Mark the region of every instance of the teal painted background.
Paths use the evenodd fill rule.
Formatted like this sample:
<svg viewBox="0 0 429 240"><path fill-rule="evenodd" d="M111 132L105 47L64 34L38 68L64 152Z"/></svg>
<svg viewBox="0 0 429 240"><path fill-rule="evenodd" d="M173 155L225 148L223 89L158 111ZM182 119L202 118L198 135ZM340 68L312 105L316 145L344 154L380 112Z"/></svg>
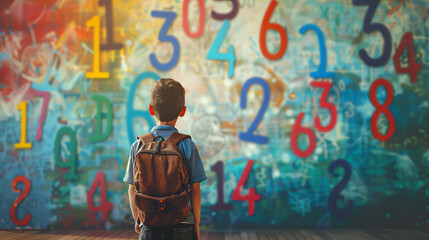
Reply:
<svg viewBox="0 0 429 240"><path fill-rule="evenodd" d="M266 35L266 46L269 54L280 52L278 60L270 60L261 50L260 37L263 19L274 2L250 0L228 1L204 1L202 33L196 38L185 33L183 21L183 1L124 1L8 0L0 4L0 229L27 228L55 229L74 228L107 228L132 227L133 222L128 201L127 184L122 181L129 155L130 140L150 130L156 121L146 112L151 88L157 77L171 77L181 82L186 91L187 114L178 120L177 128L184 133L191 134L200 152L208 179L201 183L201 229L254 228L302 228L323 227L348 228L371 227L412 227L429 228L429 93L428 74L429 4L422 0L380 1L369 24L379 23L373 33L364 33L364 20L369 6L355 6L351 1L278 1L269 19L270 23L278 24L287 37L287 44L278 32L270 30ZM384 78L392 89L390 94L381 86L375 89L375 98L381 104L391 96L392 100L387 108L394 120L383 114L374 120L374 127L384 136L396 126L388 140L379 140L371 128L371 120L377 110L370 98L370 91L378 78ZM411 42L396 57L402 67L421 65L413 83L410 74L399 74L394 59L403 36L411 31L414 51L409 54ZM245 182L239 194L246 195L252 187L261 198L254 203L254 214L249 214L250 203L231 199L241 177ZM189 2L187 17L190 31L197 35L200 18L198 0ZM153 16L152 11L165 11L177 14L174 18L166 34L175 38L158 39L166 18ZM370 66L361 60L358 52L363 48L373 59L386 54L387 60L378 67ZM25 139L32 147L22 149L14 145L22 140L23 100L27 108ZM88 77L87 73L93 71L97 50L100 55L100 72L109 72L109 78ZM94 16L100 16L100 45L94 46L94 25L86 26ZM325 42L325 48L319 44L320 36L313 30L300 34L300 28L307 24L315 24L320 30ZM326 101L331 110L321 106L323 88L312 86L312 81L328 84ZM239 135L248 131L252 123L256 124L257 141ZM386 29L391 39L391 50L384 50L386 40L377 29ZM236 11L232 19L215 20L211 12L232 14ZM328 75L311 76L324 61ZM322 131L315 124L315 116L320 117L322 127L334 122L330 130ZM253 77L260 81L242 93L243 86ZM298 132L300 112L304 114L300 125L315 139ZM150 57L152 52L163 67L155 67ZM292 147L295 142L301 151L311 148L305 156ZM24 199L17 200L24 190L29 190ZM251 166L247 177L242 174L247 166ZM222 207L218 196L222 191L224 196ZM323 57L321 48L326 50L326 62ZM112 2L111 14L107 6ZM260 122L255 121L260 111ZM14 182L18 191L13 191Z"/></svg>

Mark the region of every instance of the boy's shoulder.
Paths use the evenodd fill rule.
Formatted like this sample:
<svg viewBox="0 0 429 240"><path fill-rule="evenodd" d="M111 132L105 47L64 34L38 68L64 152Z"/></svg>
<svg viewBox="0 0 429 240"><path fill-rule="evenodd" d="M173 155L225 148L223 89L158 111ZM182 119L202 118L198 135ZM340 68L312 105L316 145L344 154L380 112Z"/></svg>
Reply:
<svg viewBox="0 0 429 240"><path fill-rule="evenodd" d="M177 132L177 133L182 134L189 136L183 139L179 142L179 145L183 145L185 151L188 150L190 150L196 148L196 146L193 140L192 141L192 136L188 134L182 133L178 131ZM134 150L134 153L137 153L138 149L143 145L143 143L138 137L133 143L130 148ZM150 132L153 136L163 135L167 135L169 136L164 139L167 139L173 132L166 132L162 134L159 134L159 132L153 131Z"/></svg>

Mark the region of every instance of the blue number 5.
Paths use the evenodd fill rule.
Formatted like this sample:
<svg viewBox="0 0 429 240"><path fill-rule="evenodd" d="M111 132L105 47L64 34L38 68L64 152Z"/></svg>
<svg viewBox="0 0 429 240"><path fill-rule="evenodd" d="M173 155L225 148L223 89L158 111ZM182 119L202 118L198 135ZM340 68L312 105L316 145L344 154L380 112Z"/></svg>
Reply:
<svg viewBox="0 0 429 240"><path fill-rule="evenodd" d="M158 36L158 41L170 42L173 46L173 55L170 61L166 63L160 63L157 59L154 53L151 53L149 57L152 65L157 69L161 71L167 71L171 69L175 66L178 61L180 54L180 46L178 41L175 37L171 35L167 35L167 31L176 17L177 15L176 13L167 11L152 11L151 14L152 17L164 18L166 19L162 27Z"/></svg>
<svg viewBox="0 0 429 240"><path fill-rule="evenodd" d="M326 48L324 36L322 32L318 26L314 24L308 24L303 26L299 29L300 34L304 34L309 30L313 30L317 35L319 43L320 55L320 64L317 71L309 73L312 78L333 78L334 76L334 72L326 72L326 65L327 59L326 52Z"/></svg>
<svg viewBox="0 0 429 240"><path fill-rule="evenodd" d="M228 49L228 53L219 53L218 51L230 27L230 22L229 20L225 20L222 25L215 39L206 56L207 59L220 60L227 60L229 65L228 77L232 77L233 76L234 68L234 63L236 58L234 54L234 49L232 45L229 45Z"/></svg>
<svg viewBox="0 0 429 240"><path fill-rule="evenodd" d="M268 107L270 96L270 89L268 83L263 79L258 77L254 77L246 81L242 88L240 98L240 108L245 109L247 105L247 93L249 89L252 85L257 84L262 87L264 92L264 96L262 104L260 109L255 119L252 123L247 132L239 132L239 139L246 141L253 142L261 144L265 144L268 143L268 137L259 135L255 135L254 132L262 120L264 114Z"/></svg>
<svg viewBox="0 0 429 240"><path fill-rule="evenodd" d="M368 34L374 31L379 31L384 39L384 46L382 54L379 58L372 58L368 56L367 52L363 49L359 49L359 55L365 64L375 67L381 66L387 63L391 53L392 46L392 42L390 33L386 26L380 23L375 23L371 24L371 21L375 13L376 9L380 2L380 0L353 0L353 5L357 6L361 6L368 5L369 7L365 15L363 24L363 28L364 32Z"/></svg>

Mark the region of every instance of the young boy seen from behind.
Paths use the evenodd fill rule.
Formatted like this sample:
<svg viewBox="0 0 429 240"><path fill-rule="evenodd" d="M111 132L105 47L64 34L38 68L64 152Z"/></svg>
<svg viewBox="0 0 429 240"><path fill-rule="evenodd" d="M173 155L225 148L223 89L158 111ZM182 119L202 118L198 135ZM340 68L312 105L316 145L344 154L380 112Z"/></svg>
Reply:
<svg viewBox="0 0 429 240"><path fill-rule="evenodd" d="M173 79L162 78L157 81L152 89L149 110L150 114L157 118L157 125L147 134L141 136L132 144L126 173L123 181L129 183L129 200L132 213L135 223L135 230L139 235L139 239L143 240L152 239L199 239L199 229L201 202L200 182L207 179L199 153L189 135L179 134L175 126L178 116L183 117L186 111L185 100L185 91L181 84ZM189 211L189 200L191 204ZM175 186L179 186L176 190Z"/></svg>

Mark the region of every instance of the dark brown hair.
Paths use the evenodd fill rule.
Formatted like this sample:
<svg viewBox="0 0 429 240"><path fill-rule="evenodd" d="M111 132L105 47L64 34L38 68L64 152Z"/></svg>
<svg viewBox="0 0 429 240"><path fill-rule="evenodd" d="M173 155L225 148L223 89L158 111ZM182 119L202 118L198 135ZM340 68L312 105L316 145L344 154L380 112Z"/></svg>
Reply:
<svg viewBox="0 0 429 240"><path fill-rule="evenodd" d="M155 113L156 118L162 122L166 122L171 121L178 117L185 104L185 90L179 82L174 80L170 78L160 78L155 84L152 89L150 99L150 103Z"/></svg>

